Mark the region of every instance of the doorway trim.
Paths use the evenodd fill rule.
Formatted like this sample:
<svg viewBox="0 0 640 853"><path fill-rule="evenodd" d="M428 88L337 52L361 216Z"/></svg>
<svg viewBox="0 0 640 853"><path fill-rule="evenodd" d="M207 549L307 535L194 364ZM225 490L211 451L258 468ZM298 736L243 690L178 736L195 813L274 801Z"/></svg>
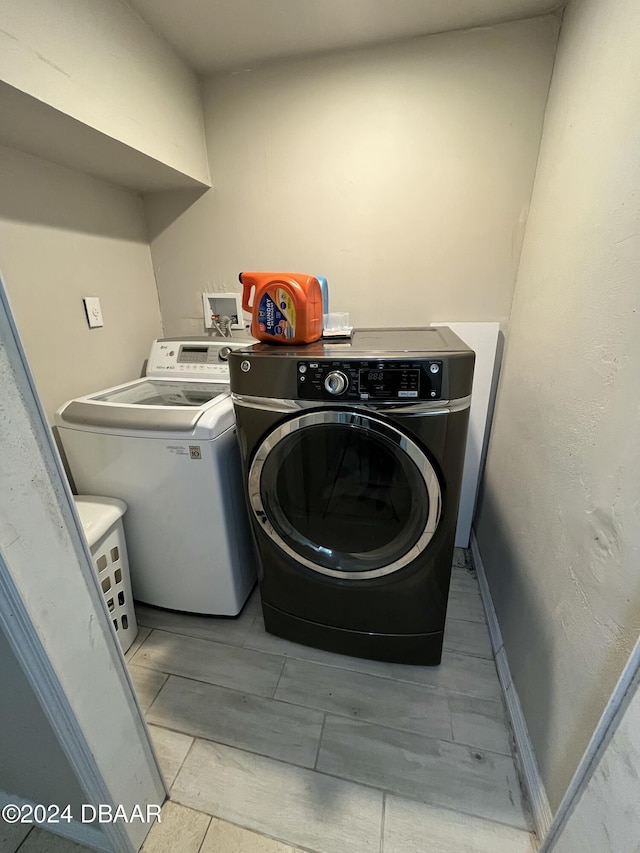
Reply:
<svg viewBox="0 0 640 853"><path fill-rule="evenodd" d="M144 719L92 563L91 556L51 431L47 424L0 275L0 469L3 483L0 492L0 625L90 805L123 805L129 814L134 805L162 805L167 793ZM107 851L134 853L141 847L151 824L115 822L101 824L99 830L81 823L43 827Z"/></svg>

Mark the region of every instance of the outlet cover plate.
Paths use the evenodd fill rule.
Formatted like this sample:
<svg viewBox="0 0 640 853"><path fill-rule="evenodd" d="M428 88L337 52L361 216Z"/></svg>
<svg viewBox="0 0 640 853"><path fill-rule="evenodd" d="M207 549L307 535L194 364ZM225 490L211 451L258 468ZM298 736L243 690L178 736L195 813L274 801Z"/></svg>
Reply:
<svg viewBox="0 0 640 853"><path fill-rule="evenodd" d="M102 327L104 325L99 298L97 297L85 297L83 300L88 323L90 328Z"/></svg>

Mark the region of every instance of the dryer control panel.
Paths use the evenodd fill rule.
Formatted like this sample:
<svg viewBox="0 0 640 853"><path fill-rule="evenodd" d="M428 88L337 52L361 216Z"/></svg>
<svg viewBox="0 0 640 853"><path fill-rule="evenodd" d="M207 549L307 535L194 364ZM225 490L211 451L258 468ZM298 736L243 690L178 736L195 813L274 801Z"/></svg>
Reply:
<svg viewBox="0 0 640 853"><path fill-rule="evenodd" d="M317 360L310 359L297 361L297 390L299 399L326 401L333 399L338 400L382 402L405 402L441 399L444 362L440 359L396 361L384 360Z"/></svg>

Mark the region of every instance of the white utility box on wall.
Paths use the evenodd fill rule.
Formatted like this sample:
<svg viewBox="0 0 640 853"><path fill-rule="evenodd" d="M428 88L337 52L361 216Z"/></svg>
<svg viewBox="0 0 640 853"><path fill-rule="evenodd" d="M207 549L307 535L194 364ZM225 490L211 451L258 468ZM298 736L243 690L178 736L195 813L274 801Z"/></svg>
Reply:
<svg viewBox="0 0 640 853"><path fill-rule="evenodd" d="M202 293L204 318L206 328L215 328L215 317L223 318L228 317L230 320L230 329L244 329L241 294L239 293L228 292L228 293Z"/></svg>

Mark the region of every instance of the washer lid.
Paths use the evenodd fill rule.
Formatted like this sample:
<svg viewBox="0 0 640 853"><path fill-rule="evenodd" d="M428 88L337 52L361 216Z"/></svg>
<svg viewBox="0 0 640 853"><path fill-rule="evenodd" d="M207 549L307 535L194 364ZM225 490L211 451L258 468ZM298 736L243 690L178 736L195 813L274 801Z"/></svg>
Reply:
<svg viewBox="0 0 640 853"><path fill-rule="evenodd" d="M171 380L145 379L126 386L105 391L88 397L91 401L111 403L118 403L136 406L201 408L222 393L228 393L230 387L225 383L217 383L205 382L200 383L175 381Z"/></svg>
<svg viewBox="0 0 640 853"><path fill-rule="evenodd" d="M230 403L229 386L225 383L201 382L181 382L177 380L141 379L73 400L61 408L56 414L56 422L60 425L83 425L103 428L161 431L192 431L204 413L225 402ZM215 418L208 426L215 428Z"/></svg>

